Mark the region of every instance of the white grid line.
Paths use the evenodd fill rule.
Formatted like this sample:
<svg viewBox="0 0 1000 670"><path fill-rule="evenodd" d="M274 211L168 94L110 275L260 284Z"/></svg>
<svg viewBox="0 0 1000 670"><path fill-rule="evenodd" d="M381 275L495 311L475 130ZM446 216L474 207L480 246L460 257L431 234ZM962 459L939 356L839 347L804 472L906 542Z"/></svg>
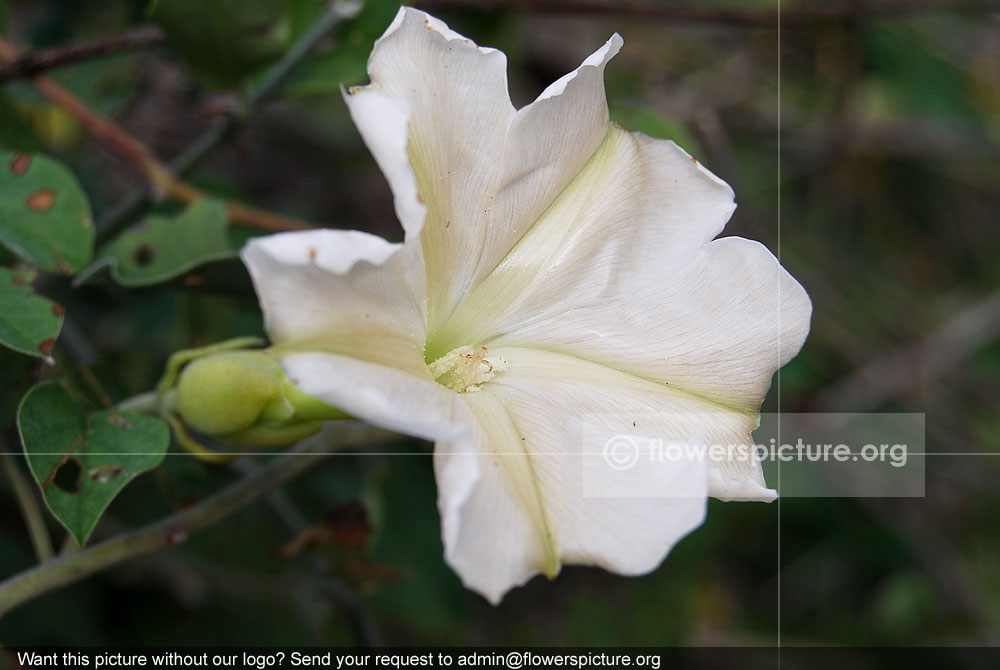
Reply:
<svg viewBox="0 0 1000 670"><path fill-rule="evenodd" d="M781 169L781 137L782 133L781 114L781 0L777 0L777 238L776 249L779 265L781 261L781 198L782 194ZM779 495L777 502L777 631L778 669L781 669L781 610L782 592L781 569L781 525L782 499ZM781 444L781 367L777 372L777 441ZM778 291L778 311L779 315L778 340L778 355L780 359L781 345L781 284L779 276ZM781 491L781 460L777 465L777 488Z"/></svg>

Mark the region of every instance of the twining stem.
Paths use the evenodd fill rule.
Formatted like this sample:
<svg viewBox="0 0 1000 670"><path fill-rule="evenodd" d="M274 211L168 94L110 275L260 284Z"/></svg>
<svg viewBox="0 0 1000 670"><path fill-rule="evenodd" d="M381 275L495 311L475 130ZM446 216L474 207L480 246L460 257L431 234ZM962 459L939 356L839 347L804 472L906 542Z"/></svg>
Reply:
<svg viewBox="0 0 1000 670"><path fill-rule="evenodd" d="M395 434L358 422L338 422L322 433L283 452L258 470L199 503L152 524L40 565L0 583L0 617L32 599L129 559L172 547L184 541L193 533L222 520L303 473L338 449L392 439Z"/></svg>
<svg viewBox="0 0 1000 670"><path fill-rule="evenodd" d="M0 439L0 467L10 482L22 513L23 518L28 529L34 551L39 562L48 561L53 555L53 548L51 538L41 509L38 503L37 490L18 468L15 460L18 456L9 452L5 444Z"/></svg>
<svg viewBox="0 0 1000 670"><path fill-rule="evenodd" d="M95 111L58 83L42 75L31 77L32 84L47 97L72 115L92 134L110 149L137 167L146 178L154 190L162 196L177 201L188 204L205 196L203 192L177 178L166 165L159 161L148 148L112 120ZM227 207L230 221L255 227L267 231L301 230L310 226L302 222L240 203L229 202ZM19 55L17 48L0 36L0 59L10 62L16 60Z"/></svg>

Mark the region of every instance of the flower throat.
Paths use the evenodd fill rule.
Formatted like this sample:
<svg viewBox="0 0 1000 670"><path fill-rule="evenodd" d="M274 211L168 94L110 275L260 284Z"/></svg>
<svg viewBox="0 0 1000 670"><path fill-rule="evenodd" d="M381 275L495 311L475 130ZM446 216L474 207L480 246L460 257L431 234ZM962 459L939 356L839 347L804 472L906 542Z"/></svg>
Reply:
<svg viewBox="0 0 1000 670"><path fill-rule="evenodd" d="M507 361L499 356L491 356L487 358L487 348L466 345L454 349L429 364L428 369L437 382L458 393L479 391L482 384L490 381L495 375L507 370Z"/></svg>

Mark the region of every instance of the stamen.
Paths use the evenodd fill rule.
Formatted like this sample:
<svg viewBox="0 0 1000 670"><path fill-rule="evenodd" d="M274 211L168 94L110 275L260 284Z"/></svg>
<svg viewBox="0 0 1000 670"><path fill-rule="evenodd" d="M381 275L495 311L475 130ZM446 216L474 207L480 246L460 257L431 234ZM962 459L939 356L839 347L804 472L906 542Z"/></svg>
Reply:
<svg viewBox="0 0 1000 670"><path fill-rule="evenodd" d="M454 349L431 363L428 367L437 382L459 393L480 391L482 384L490 381L497 374L507 370L507 361L499 356L491 356L487 359L487 347L476 348L470 345L466 345Z"/></svg>

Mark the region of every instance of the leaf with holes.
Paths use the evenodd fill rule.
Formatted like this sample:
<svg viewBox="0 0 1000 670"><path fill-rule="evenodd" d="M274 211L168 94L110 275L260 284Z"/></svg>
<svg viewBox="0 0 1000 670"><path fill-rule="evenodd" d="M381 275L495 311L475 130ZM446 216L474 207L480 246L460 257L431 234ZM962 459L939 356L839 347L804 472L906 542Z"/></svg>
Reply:
<svg viewBox="0 0 1000 670"><path fill-rule="evenodd" d="M210 199L200 199L175 217L153 215L120 236L101 251L96 262L78 277L77 282L85 281L106 266L110 268L113 279L123 286L143 286L159 283L176 277L201 264L235 256L237 252L232 246L228 233L228 218L225 203Z"/></svg>
<svg viewBox="0 0 1000 670"><path fill-rule="evenodd" d="M0 151L0 242L18 256L48 272L73 274L87 266L93 254L94 234L90 205L73 174L58 162L45 156Z"/></svg>
<svg viewBox="0 0 1000 670"><path fill-rule="evenodd" d="M46 359L51 362L50 353L63 323L63 310L62 306L36 294L31 287L37 277L37 272L33 270L21 271L0 267L0 344L22 353Z"/></svg>
<svg viewBox="0 0 1000 670"><path fill-rule="evenodd" d="M46 382L32 388L24 397L18 411L17 425L29 466L42 491L49 509L81 545L85 543L107 507L123 488L137 476L155 468L162 462L169 444L169 431L161 419L129 411L108 410L88 412L58 382Z"/></svg>

